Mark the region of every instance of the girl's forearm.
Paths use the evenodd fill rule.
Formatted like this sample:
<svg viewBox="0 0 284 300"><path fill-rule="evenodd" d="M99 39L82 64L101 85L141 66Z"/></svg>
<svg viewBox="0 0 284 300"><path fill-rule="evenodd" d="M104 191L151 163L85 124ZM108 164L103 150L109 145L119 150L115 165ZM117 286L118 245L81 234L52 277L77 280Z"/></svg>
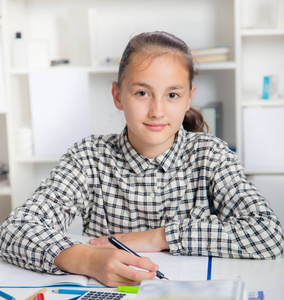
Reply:
<svg viewBox="0 0 284 300"><path fill-rule="evenodd" d="M92 249L89 245L78 244L64 250L55 258L54 263L61 271L77 274L84 275L88 275L88 268L84 267L88 265L88 258Z"/></svg>

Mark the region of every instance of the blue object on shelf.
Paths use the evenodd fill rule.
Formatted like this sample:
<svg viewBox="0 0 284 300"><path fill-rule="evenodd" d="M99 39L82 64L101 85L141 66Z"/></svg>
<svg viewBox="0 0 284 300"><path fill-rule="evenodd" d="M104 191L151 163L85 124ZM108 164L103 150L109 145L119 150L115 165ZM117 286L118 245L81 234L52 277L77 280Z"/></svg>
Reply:
<svg viewBox="0 0 284 300"><path fill-rule="evenodd" d="M267 100L269 100L270 96L270 76L265 76L263 80L263 92L262 99Z"/></svg>

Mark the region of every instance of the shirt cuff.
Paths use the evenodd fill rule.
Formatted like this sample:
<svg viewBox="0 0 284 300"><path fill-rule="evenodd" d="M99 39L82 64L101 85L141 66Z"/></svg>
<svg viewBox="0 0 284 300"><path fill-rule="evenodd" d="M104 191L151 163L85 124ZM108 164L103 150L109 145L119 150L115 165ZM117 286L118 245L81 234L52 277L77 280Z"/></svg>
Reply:
<svg viewBox="0 0 284 300"><path fill-rule="evenodd" d="M188 225L187 223L186 230L183 227L184 223L183 225L179 222L171 222L165 226L166 239L169 245L170 251L171 254L176 255L196 255L198 251L198 244L196 241L198 240L197 233L193 231L189 223Z"/></svg>
<svg viewBox="0 0 284 300"><path fill-rule="evenodd" d="M75 241L71 241L71 239L67 237L62 238L64 239L58 241L51 244L46 251L43 263L42 269L47 271L47 273L55 274L57 275L70 274L67 272L61 271L58 267L54 265L54 261L57 256L64 250L69 248L77 244L81 244L81 242Z"/></svg>

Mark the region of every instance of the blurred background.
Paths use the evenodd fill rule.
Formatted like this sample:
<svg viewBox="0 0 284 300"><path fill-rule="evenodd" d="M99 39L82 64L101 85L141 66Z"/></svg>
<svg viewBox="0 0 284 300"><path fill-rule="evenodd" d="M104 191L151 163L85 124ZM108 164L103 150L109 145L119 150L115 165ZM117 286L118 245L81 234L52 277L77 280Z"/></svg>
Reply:
<svg viewBox="0 0 284 300"><path fill-rule="evenodd" d="M270 202L284 225L284 56L284 0L130 0L2 0L0 8L0 196L0 224L6 218L12 209L21 204L31 195L42 179L48 176L51 169L57 164L60 157L73 143L92 133L103 134L121 131L125 124L124 115L113 106L111 94L111 82L116 80L119 60L127 43L132 36L144 31L165 30L183 39L191 47L199 74L193 82L198 88L192 105L201 110L210 127L210 133L224 139L236 154L244 167L246 175L251 179ZM75 231L79 225L73 225Z"/></svg>

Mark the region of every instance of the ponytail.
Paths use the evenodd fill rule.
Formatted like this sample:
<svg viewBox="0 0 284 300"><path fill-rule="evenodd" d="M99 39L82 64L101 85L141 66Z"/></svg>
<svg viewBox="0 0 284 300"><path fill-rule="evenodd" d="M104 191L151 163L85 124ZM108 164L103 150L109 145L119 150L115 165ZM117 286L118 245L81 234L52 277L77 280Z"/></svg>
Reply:
<svg viewBox="0 0 284 300"><path fill-rule="evenodd" d="M193 107L192 106L188 112L187 111L184 118L183 125L184 129L191 132L204 132L208 133L209 128L207 123L205 121L201 112Z"/></svg>

